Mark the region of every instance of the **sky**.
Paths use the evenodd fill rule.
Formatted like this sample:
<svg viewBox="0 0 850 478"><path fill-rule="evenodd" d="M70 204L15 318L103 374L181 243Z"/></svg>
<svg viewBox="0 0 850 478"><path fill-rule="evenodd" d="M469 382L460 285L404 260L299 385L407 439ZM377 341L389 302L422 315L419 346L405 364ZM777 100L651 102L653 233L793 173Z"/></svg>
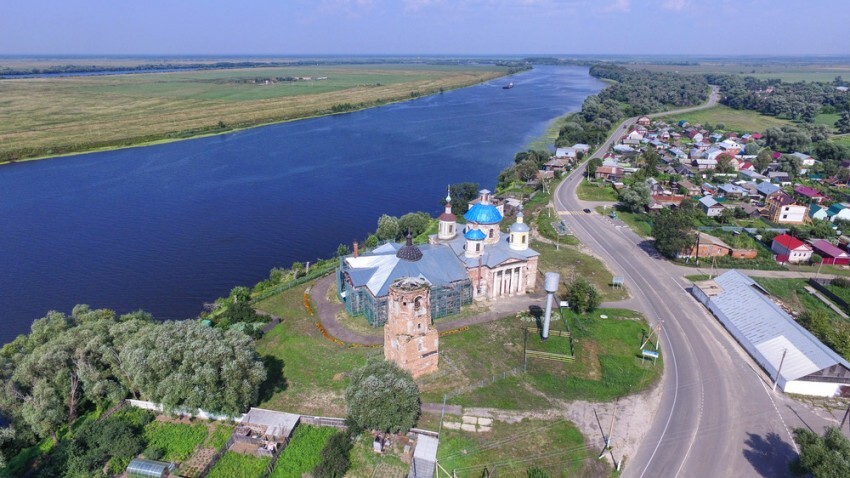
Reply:
<svg viewBox="0 0 850 478"><path fill-rule="evenodd" d="M460 55L596 54L727 55L850 55L850 0L226 0L1 0L0 5L0 55L108 54L113 55L167 54L172 55L319 55L345 54Z"/></svg>

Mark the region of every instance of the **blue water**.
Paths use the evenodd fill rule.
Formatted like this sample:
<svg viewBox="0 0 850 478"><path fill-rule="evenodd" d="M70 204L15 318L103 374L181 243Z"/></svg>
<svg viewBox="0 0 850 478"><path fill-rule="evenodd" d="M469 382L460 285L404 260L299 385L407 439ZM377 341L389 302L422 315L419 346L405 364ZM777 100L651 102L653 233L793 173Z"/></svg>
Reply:
<svg viewBox="0 0 850 478"><path fill-rule="evenodd" d="M76 303L112 308L121 313L141 308L162 319L181 319L197 315L204 303L226 294L234 285L252 285L266 277L270 268L332 255L339 244L364 239L384 212L395 216L420 209L437 215L449 183L472 181L493 189L498 174L528 142L542 133L550 119L579 108L585 97L605 86L588 75L585 67L540 67L511 78L516 88L503 90L504 79L447 93L353 113L261 127L225 135L159 145L0 166L0 344L27 330L32 320L52 309L68 312Z"/></svg>

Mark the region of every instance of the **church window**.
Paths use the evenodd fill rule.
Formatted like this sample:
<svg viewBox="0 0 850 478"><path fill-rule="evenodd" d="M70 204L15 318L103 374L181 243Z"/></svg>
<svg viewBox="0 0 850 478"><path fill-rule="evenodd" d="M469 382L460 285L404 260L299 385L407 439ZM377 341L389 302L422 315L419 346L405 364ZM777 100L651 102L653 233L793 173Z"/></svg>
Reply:
<svg viewBox="0 0 850 478"><path fill-rule="evenodd" d="M476 252L480 251L480 245L481 247L480 243L476 243Z"/></svg>
<svg viewBox="0 0 850 478"><path fill-rule="evenodd" d="M421 297L417 297L414 301L414 308L415 310L419 310L421 307Z"/></svg>
<svg viewBox="0 0 850 478"><path fill-rule="evenodd" d="M489 237L492 238L494 237L494 229L490 229L489 232Z"/></svg>
<svg viewBox="0 0 850 478"><path fill-rule="evenodd" d="M522 241L521 241L524 245L526 242L526 237L524 234L522 237Z"/></svg>

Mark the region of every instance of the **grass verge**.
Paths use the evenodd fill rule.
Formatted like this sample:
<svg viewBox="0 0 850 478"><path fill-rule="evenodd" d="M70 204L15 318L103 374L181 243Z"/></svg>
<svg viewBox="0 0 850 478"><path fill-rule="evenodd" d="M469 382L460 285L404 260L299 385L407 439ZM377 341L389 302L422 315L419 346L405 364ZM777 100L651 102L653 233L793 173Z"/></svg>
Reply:
<svg viewBox="0 0 850 478"><path fill-rule="evenodd" d="M207 476L209 478L260 478L264 475L266 468L272 460L268 457L261 457L249 455L228 451L224 453L220 459Z"/></svg>
<svg viewBox="0 0 850 478"><path fill-rule="evenodd" d="M576 192L578 199L588 201L609 201L614 202L618 201L618 194L610 184L604 183L593 183L586 181L582 181L578 187Z"/></svg>

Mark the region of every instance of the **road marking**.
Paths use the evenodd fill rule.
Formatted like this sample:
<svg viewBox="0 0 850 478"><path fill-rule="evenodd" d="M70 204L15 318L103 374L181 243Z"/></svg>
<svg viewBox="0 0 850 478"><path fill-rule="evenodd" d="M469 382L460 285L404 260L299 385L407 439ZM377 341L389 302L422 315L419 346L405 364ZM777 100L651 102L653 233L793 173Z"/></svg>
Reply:
<svg viewBox="0 0 850 478"><path fill-rule="evenodd" d="M756 378L763 388L779 418L784 428L788 434L792 445L796 453L799 454L799 450L796 443L793 438L793 435L789 429L784 419L779 411L771 393L767 388L764 382L759 375L757 371L753 368L751 364L747 363L747 364L756 376Z"/></svg>

